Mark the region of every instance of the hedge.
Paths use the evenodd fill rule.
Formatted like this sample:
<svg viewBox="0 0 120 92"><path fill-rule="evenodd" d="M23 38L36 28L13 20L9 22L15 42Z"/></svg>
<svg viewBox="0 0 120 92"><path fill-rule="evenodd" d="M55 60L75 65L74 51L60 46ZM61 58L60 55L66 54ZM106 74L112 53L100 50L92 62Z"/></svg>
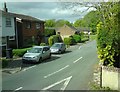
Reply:
<svg viewBox="0 0 120 92"><path fill-rule="evenodd" d="M3 59L1 58L0 60L2 64L2 68L3 68L7 67L10 60L8 59Z"/></svg>
<svg viewBox="0 0 120 92"><path fill-rule="evenodd" d="M17 56L22 57L27 51L28 50L31 48L25 48L23 49L13 49L13 56Z"/></svg>
<svg viewBox="0 0 120 92"><path fill-rule="evenodd" d="M81 41L81 36L76 34L74 36L73 34L73 39L74 39L76 43L80 43Z"/></svg>
<svg viewBox="0 0 120 92"><path fill-rule="evenodd" d="M98 52L98 56L100 59L100 61L103 65L108 66L120 67L120 45L119 46L120 42L120 34L118 30L114 30L113 28L113 30L109 30L106 28L104 26L101 21L97 26L97 42Z"/></svg>
<svg viewBox="0 0 120 92"><path fill-rule="evenodd" d="M74 45L75 43L75 39L74 41L73 37L68 37L70 38L64 38L64 43L67 45Z"/></svg>

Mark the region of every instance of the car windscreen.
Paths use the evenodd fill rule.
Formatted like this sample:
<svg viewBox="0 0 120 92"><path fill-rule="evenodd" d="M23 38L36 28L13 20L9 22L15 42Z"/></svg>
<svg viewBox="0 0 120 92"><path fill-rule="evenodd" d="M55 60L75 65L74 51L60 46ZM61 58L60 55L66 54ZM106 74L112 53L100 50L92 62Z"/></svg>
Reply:
<svg viewBox="0 0 120 92"><path fill-rule="evenodd" d="M51 47L59 47L60 49L61 45L59 44L55 44Z"/></svg>
<svg viewBox="0 0 120 92"><path fill-rule="evenodd" d="M30 53L40 53L42 50L42 48L33 48L28 51Z"/></svg>

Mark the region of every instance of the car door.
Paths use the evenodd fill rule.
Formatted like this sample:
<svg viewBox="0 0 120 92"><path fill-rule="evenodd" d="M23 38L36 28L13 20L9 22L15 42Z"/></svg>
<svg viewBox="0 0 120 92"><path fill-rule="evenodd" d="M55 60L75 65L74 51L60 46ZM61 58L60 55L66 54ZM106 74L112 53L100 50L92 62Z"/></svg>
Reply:
<svg viewBox="0 0 120 92"><path fill-rule="evenodd" d="M44 47L43 50L43 59L44 59L48 58L50 53L49 52L49 48L48 47Z"/></svg>

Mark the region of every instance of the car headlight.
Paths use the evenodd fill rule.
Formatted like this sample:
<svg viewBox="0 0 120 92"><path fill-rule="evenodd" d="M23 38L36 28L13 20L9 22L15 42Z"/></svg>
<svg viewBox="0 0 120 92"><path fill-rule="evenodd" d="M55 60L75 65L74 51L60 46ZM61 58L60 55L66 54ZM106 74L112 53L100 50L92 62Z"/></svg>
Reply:
<svg viewBox="0 0 120 92"><path fill-rule="evenodd" d="M37 58L37 56L33 56L35 57L31 57L33 58Z"/></svg>

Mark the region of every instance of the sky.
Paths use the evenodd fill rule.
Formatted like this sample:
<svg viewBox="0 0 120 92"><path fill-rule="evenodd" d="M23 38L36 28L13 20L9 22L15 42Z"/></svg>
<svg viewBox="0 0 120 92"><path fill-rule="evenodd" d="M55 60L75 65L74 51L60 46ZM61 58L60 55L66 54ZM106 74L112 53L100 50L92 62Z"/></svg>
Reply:
<svg viewBox="0 0 120 92"><path fill-rule="evenodd" d="M57 20L62 19L70 21L72 23L76 21L76 20L85 17L83 16L89 12L84 11L86 12L80 12L86 10L87 8L83 6L78 5L77 7L77 5L72 8L68 9L69 7L68 5L65 9L65 4L73 5L71 4L74 2L69 3L71 2L68 3L62 2L6 2L7 6L9 12L17 13L21 14L28 15L35 17L41 20L55 19ZM0 9L3 9L4 5L2 2ZM92 10L91 8L89 11Z"/></svg>

